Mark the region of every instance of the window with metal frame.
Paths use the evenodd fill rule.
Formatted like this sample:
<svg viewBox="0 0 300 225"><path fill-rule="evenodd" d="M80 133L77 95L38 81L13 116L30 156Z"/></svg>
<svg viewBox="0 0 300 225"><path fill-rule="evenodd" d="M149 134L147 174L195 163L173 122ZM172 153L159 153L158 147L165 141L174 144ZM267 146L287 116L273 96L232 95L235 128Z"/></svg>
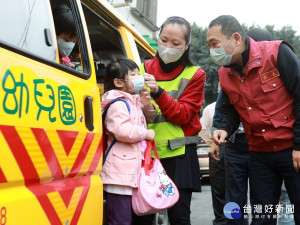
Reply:
<svg viewBox="0 0 300 225"><path fill-rule="evenodd" d="M18 0L12 0L8 1L0 1L0 13L1 17L0 24L1 29L0 36L0 46L27 57L55 67L57 67L84 79L88 79L91 71L83 29L78 8L75 0L28 0L24 1ZM56 28L54 24L53 14L54 10L59 4L66 4L70 8L73 18L78 36L78 37L69 57L70 59L70 67L62 66L59 62L58 39L56 33Z"/></svg>
<svg viewBox="0 0 300 225"><path fill-rule="evenodd" d="M157 0L138 0L136 4L136 8L132 8L132 12L135 14L139 15L146 20L147 23L152 27L156 28L157 9Z"/></svg>
<svg viewBox="0 0 300 225"><path fill-rule="evenodd" d="M122 39L121 35L114 25L109 23L106 17L101 17L101 10L99 7L99 11L96 12L97 8L90 9L91 7L82 2L82 6L87 26L94 60L96 75L98 84L103 84L103 80L105 72L106 65L114 58L122 58L127 56Z"/></svg>
<svg viewBox="0 0 300 225"><path fill-rule="evenodd" d="M75 0L50 0L52 11L53 17L53 21L55 28L55 39L57 44L58 54L58 62L64 65L77 71L80 76L84 78L88 78L91 72L89 59L88 54L86 41L85 39L83 26L81 20L81 16L78 9L77 4Z"/></svg>
<svg viewBox="0 0 300 225"><path fill-rule="evenodd" d="M56 59L55 48L56 50L55 41L55 34L53 31L52 21L49 19L52 17L49 0L28 0L24 1L16 0L0 1L0 13L1 17L0 24L1 31L0 32L0 43L4 46L18 52L24 52L35 55L44 59L55 61Z"/></svg>
<svg viewBox="0 0 300 225"><path fill-rule="evenodd" d="M150 53L145 50L141 45L136 42L137 47L140 58L141 59L141 63L143 63L148 60L152 59L153 57Z"/></svg>

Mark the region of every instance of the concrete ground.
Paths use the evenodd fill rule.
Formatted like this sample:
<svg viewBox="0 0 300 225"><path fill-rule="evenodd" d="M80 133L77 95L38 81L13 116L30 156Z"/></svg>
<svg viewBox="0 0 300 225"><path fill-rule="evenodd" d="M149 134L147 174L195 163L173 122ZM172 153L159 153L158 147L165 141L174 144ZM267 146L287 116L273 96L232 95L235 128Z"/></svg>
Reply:
<svg viewBox="0 0 300 225"><path fill-rule="evenodd" d="M209 178L203 178L202 181L202 192L197 193L193 193L192 197L191 208L191 225L208 225L212 224L212 221L214 217L212 206L211 188L209 182Z"/></svg>

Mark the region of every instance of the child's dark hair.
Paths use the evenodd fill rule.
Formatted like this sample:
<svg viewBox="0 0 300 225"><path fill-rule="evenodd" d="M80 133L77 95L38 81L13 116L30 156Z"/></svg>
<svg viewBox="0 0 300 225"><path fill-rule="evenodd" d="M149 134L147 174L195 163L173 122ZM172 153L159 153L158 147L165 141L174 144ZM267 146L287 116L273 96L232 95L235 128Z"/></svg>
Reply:
<svg viewBox="0 0 300 225"><path fill-rule="evenodd" d="M75 23L72 12L68 5L64 4L61 4L59 5L53 9L53 15L56 33L57 36L61 35L63 33L69 34L72 38L77 36L77 32Z"/></svg>
<svg viewBox="0 0 300 225"><path fill-rule="evenodd" d="M133 60L129 59L114 59L107 65L106 70L106 72L104 78L104 92L106 92L113 89L116 89L116 86L114 84L114 79L116 78L121 79L125 79L125 77L128 73L129 70L139 69L138 66Z"/></svg>

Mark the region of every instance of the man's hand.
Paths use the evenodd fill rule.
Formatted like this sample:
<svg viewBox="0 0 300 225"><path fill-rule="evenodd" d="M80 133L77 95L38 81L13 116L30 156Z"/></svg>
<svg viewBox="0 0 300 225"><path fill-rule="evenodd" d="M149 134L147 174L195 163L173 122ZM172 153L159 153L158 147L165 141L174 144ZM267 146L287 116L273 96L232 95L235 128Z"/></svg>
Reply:
<svg viewBox="0 0 300 225"><path fill-rule="evenodd" d="M221 145L226 143L226 139L228 135L228 133L224 130L215 130L212 135L212 139L215 144L217 145Z"/></svg>
<svg viewBox="0 0 300 225"><path fill-rule="evenodd" d="M300 168L300 151L295 150L294 149L292 153L293 165L296 172L299 172Z"/></svg>
<svg viewBox="0 0 300 225"><path fill-rule="evenodd" d="M220 160L219 155L219 146L214 143L213 142L210 148L209 153L213 159L218 161Z"/></svg>

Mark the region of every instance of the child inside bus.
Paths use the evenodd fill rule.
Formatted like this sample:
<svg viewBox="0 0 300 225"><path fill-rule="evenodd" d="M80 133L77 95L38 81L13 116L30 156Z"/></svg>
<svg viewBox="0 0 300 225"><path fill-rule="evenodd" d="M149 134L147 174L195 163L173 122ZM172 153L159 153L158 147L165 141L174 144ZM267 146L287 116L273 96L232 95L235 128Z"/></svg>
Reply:
<svg viewBox="0 0 300 225"><path fill-rule="evenodd" d="M56 33L58 47L59 55L59 59L60 63L69 67L71 67L72 66L71 61L69 57L78 39L77 32L74 20L71 9L65 4L61 4L59 5L53 9L53 15Z"/></svg>

